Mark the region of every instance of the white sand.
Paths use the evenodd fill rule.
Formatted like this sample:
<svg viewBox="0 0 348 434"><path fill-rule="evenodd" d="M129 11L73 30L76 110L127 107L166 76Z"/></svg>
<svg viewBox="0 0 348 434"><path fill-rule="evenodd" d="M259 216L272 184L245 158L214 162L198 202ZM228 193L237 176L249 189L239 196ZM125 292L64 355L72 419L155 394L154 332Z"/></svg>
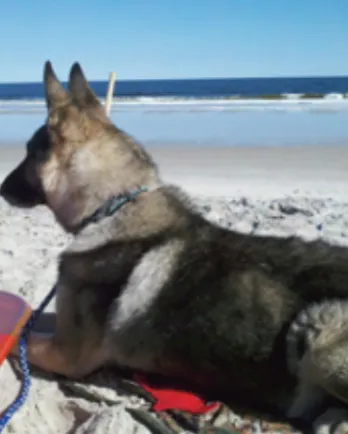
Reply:
<svg viewBox="0 0 348 434"><path fill-rule="evenodd" d="M254 149L206 149L202 150L152 149L152 153L162 169L164 178L180 185L197 197L202 210L208 218L221 224L245 232L284 234L297 234L309 239L318 237L348 245L348 148L332 148ZM94 403L79 393L68 394L62 384L51 378L32 377L32 387L25 405L18 411L5 432L27 434L51 434L148 433L147 429L133 419L125 409L130 406L140 406L144 402L136 397L119 393L117 378L98 374L93 381L99 385L83 385L96 398ZM58 227L49 211L42 207L26 211L13 208L0 199L0 289L19 294L36 308L55 281L57 257L69 241L68 236ZM0 369L0 411L15 397L20 384L7 360ZM0 182L19 160L23 150L0 148ZM107 405L105 401L112 401L115 405Z"/></svg>

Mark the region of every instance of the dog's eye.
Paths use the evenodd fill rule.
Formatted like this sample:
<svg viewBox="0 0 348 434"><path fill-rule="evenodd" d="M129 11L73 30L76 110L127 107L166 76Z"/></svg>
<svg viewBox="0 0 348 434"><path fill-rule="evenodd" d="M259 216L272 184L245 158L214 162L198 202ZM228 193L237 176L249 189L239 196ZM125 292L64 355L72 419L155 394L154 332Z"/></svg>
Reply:
<svg viewBox="0 0 348 434"><path fill-rule="evenodd" d="M48 142L42 142L38 143L32 140L27 143L27 152L29 157L34 158L37 160L42 161L46 159L48 151L49 151L49 146Z"/></svg>

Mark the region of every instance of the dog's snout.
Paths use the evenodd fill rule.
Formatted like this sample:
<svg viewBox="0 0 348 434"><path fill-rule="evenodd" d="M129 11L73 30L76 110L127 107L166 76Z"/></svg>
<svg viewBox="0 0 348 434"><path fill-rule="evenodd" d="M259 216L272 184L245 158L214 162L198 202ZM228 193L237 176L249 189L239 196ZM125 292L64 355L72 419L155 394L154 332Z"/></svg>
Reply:
<svg viewBox="0 0 348 434"><path fill-rule="evenodd" d="M0 196L10 204L19 207L32 207L38 204L44 203L43 195L40 187L32 185L27 178L26 173L27 172L26 167L27 163L26 160L19 164L17 168L12 171L3 181L0 186Z"/></svg>

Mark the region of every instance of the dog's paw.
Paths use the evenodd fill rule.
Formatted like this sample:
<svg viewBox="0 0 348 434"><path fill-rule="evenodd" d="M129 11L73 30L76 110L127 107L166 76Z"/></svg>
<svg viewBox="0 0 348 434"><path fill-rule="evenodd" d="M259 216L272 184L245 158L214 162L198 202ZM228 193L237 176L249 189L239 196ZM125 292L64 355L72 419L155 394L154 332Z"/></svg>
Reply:
<svg viewBox="0 0 348 434"><path fill-rule="evenodd" d="M313 424L313 432L316 434L348 434L348 410L340 408L330 408L324 413L315 420Z"/></svg>

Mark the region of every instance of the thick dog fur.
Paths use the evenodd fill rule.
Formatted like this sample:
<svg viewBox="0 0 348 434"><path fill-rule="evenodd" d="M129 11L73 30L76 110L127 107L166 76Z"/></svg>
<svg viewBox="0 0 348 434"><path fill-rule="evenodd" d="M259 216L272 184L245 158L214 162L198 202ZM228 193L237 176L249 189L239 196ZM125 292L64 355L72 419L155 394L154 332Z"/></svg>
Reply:
<svg viewBox="0 0 348 434"><path fill-rule="evenodd" d="M297 238L264 237L242 234L221 228L207 221L195 211L188 198L175 187L163 185L154 162L141 146L111 123L87 82L79 65L75 63L70 72L68 92L63 89L48 61L43 72L48 114L47 121L30 139L26 158L4 181L0 190L3 197L15 206L33 206L46 203L65 230L75 233L75 241L60 257L56 313L56 326L52 336L40 337L33 334L29 339L28 355L30 362L42 369L71 377L81 377L106 364L172 377L224 399L235 397L255 406L310 423L316 433L347 432L348 419L345 408L325 408L326 401L348 402L348 249L319 241L307 243ZM76 226L112 196L129 191L141 185L149 186L149 191L139 195L135 201L126 205L116 214L77 231Z"/></svg>

